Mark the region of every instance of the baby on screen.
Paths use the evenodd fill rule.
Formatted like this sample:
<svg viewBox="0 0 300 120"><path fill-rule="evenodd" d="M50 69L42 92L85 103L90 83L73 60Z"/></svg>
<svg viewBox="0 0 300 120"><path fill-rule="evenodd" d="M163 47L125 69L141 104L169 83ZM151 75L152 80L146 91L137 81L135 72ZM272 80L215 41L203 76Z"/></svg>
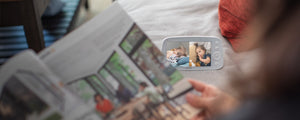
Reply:
<svg viewBox="0 0 300 120"><path fill-rule="evenodd" d="M167 55L166 57L168 62L169 62L174 66L181 65L185 64L189 62L189 57L187 57L186 50L187 49L182 46L180 46L180 47L172 49L167 51Z"/></svg>

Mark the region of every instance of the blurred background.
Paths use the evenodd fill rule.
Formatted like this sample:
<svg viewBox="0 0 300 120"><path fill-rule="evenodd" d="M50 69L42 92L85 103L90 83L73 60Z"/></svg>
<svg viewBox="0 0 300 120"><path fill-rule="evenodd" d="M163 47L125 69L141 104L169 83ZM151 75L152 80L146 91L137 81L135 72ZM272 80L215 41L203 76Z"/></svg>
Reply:
<svg viewBox="0 0 300 120"><path fill-rule="evenodd" d="M36 2L35 5L29 7L34 8L36 7L43 12L41 14L38 18L41 18L40 21L42 27L40 27L43 40L40 40L45 42L45 47L49 46L62 37L94 17L95 16L100 13L112 4L113 0L50 0L28 0L31 1ZM26 49L28 49L27 36L28 33L34 36L39 34L36 32L32 32L31 26L35 26L36 22L29 21L31 16L35 14L28 11L28 5L26 2L22 3L22 0L0 0L0 65L14 55ZM29 30L24 27L25 22L29 24ZM40 8L41 4L45 5L44 9ZM19 23L14 23L14 21L22 21ZM37 49L36 52L40 51L40 49ZM25 13L25 17L21 15ZM26 35L25 31L29 31ZM56 1L61 2L56 4ZM45 1L41 3L39 3L40 1ZM19 15L22 17L15 17Z"/></svg>

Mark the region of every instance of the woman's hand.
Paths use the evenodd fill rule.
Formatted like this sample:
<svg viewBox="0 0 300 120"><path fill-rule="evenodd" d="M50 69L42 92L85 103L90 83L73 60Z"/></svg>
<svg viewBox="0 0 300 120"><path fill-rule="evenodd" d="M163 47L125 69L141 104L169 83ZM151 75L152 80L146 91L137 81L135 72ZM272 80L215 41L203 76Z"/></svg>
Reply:
<svg viewBox="0 0 300 120"><path fill-rule="evenodd" d="M198 96L190 93L186 95L186 99L189 104L194 107L197 108L204 109L199 114L192 119L193 120L204 120L211 119L213 116L221 114L225 114L231 111L237 106L237 100L213 86L205 84L201 82L193 80L189 80L189 81L194 88L196 90L200 92L201 92L201 96Z"/></svg>

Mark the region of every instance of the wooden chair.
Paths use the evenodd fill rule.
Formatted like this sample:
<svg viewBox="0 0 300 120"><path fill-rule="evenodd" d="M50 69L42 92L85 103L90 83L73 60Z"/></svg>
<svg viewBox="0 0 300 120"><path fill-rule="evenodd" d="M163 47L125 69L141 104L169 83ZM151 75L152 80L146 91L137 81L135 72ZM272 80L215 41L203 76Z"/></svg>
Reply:
<svg viewBox="0 0 300 120"><path fill-rule="evenodd" d="M0 26L14 26L23 25L26 38L29 49L30 48L37 52L38 52L44 48L45 48L42 23L41 21L41 17L47 7L48 4L50 0L0 0Z"/></svg>

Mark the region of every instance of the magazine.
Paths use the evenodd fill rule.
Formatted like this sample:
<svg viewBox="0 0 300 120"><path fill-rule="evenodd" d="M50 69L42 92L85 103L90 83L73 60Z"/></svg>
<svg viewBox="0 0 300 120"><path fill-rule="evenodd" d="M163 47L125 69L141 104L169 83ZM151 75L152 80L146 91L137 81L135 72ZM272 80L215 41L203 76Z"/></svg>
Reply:
<svg viewBox="0 0 300 120"><path fill-rule="evenodd" d="M88 117L86 114L90 113L89 117L92 118L92 117L97 118L97 113L94 111L90 111L90 107L89 109L84 102L77 98L67 89L62 85L60 78L51 72L47 67L38 57L38 56L31 51L24 51L11 59L5 64L1 67L0 72L1 79L0 84L0 93L1 91L0 100L0 116L1 120L54 120L65 119L82 120ZM85 110L87 112L81 112Z"/></svg>
<svg viewBox="0 0 300 120"><path fill-rule="evenodd" d="M199 112L187 104L184 98L184 94L192 89L186 78L167 61L165 55L156 47L142 30L127 14L118 3L114 3L113 5L98 16L44 50L37 54L29 50L22 52L11 59L0 68L0 120L10 119L35 120L97 120L102 119L113 120L168 119L189 119ZM89 27L95 25L97 23L97 27Z"/></svg>

